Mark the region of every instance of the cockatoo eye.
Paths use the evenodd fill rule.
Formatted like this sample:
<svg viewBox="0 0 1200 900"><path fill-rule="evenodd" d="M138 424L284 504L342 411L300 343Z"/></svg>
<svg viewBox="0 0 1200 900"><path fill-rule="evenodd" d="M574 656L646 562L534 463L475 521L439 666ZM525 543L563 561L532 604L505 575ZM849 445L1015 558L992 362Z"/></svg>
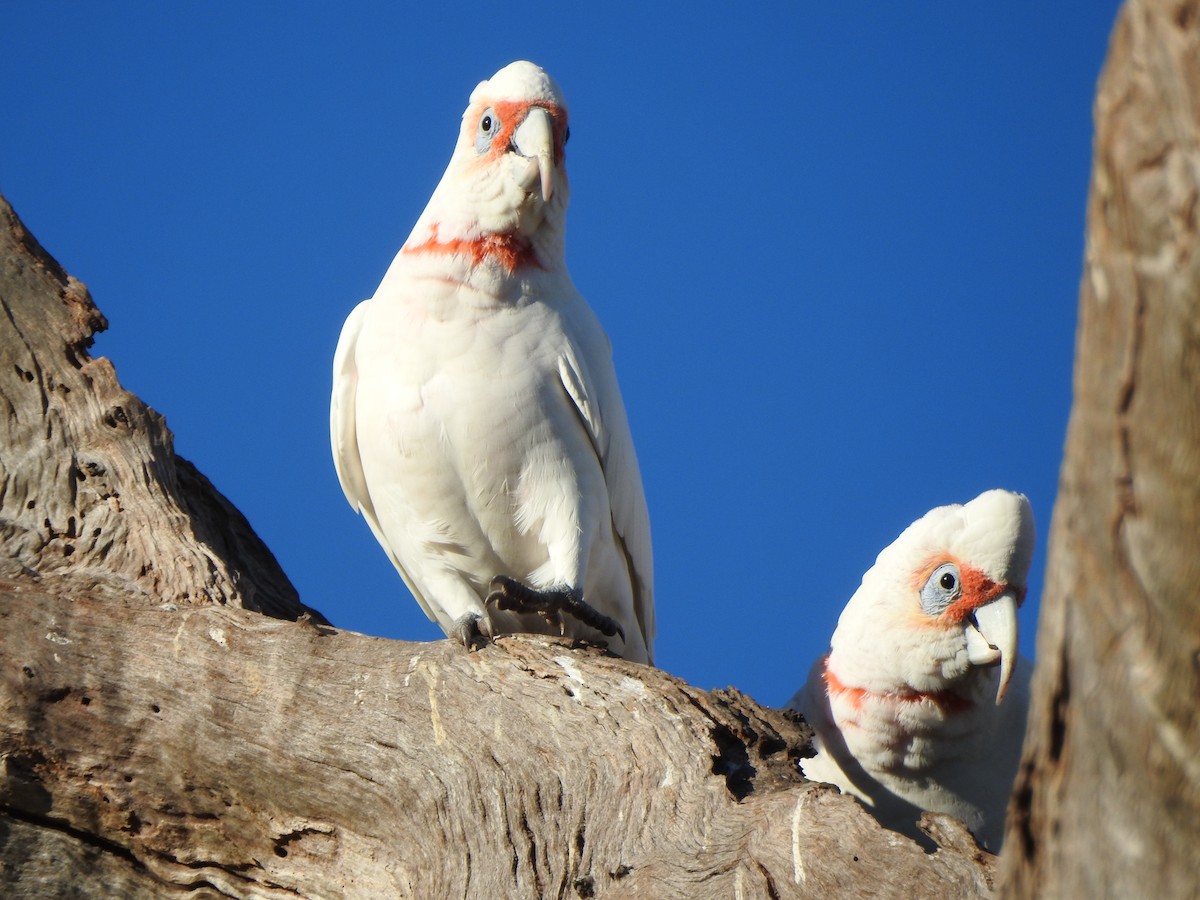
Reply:
<svg viewBox="0 0 1200 900"><path fill-rule="evenodd" d="M500 129L500 122L493 109L487 108L479 120L475 143L475 147L478 153L482 154L487 152L490 148L492 140Z"/></svg>
<svg viewBox="0 0 1200 900"><path fill-rule="evenodd" d="M570 130L569 126L564 130L563 144L564 148L568 142L570 138Z"/></svg>
<svg viewBox="0 0 1200 900"><path fill-rule="evenodd" d="M932 572L921 590L921 607L928 615L939 615L958 598L961 591L961 578L957 564L948 562L940 565Z"/></svg>

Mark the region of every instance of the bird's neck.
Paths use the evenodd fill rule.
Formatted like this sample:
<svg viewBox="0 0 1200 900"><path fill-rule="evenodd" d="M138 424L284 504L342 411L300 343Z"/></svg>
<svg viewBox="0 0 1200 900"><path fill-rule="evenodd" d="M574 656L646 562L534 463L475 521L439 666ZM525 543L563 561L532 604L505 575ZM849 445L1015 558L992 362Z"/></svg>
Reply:
<svg viewBox="0 0 1200 900"><path fill-rule="evenodd" d="M448 258L467 263L469 267L484 265L493 266L511 275L522 269L546 270L549 266L543 259L533 238L517 233L481 233L443 236L438 223L432 223L425 235L413 235L400 250L402 254L412 257Z"/></svg>
<svg viewBox="0 0 1200 900"><path fill-rule="evenodd" d="M833 653L826 657L823 677L827 692L832 702L855 711L864 712L872 708L896 710L902 708L912 709L923 708L943 715L962 713L972 708L976 702L951 688L934 691L920 691L905 683L898 683L883 689L867 687L855 684L852 679L839 675Z"/></svg>
<svg viewBox="0 0 1200 900"><path fill-rule="evenodd" d="M903 683L887 686L857 684L842 671L832 653L826 660L822 677L828 700L828 712L850 753L869 771L915 774L977 753L979 742L991 739L987 724L988 708L980 699L974 677L969 678L969 683L956 683L940 690L919 690Z"/></svg>
<svg viewBox="0 0 1200 900"><path fill-rule="evenodd" d="M446 226L435 221L421 220L394 259L376 292L376 297L392 297L410 308L422 307L436 314L437 308L458 309L464 304L483 308L511 306L559 282L567 274L560 244L547 246L539 232L530 237L519 232L498 233L456 224Z"/></svg>

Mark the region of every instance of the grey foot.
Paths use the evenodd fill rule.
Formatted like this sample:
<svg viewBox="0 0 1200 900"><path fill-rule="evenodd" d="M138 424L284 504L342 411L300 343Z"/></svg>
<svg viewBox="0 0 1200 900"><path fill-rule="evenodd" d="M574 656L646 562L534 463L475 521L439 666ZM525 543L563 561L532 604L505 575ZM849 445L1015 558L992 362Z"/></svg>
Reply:
<svg viewBox="0 0 1200 900"><path fill-rule="evenodd" d="M480 649L488 644L493 636L491 624L485 617L478 614L468 612L456 620L449 636L461 643L469 651Z"/></svg>
<svg viewBox="0 0 1200 900"><path fill-rule="evenodd" d="M623 642L625 638L624 630L616 620L600 612L583 600L575 591L566 588L542 591L531 588L517 580L503 575L497 575L492 579L485 603L504 610L539 614L549 622L562 627L562 616L567 615L607 636L620 635Z"/></svg>

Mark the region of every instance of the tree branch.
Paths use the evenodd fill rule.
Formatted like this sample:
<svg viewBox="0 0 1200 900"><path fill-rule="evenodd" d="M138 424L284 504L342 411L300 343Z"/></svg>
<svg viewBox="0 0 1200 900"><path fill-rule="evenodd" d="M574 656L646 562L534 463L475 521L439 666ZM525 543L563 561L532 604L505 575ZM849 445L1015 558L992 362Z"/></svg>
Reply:
<svg viewBox="0 0 1200 900"><path fill-rule="evenodd" d="M808 749L809 731L793 714L764 709L735 691L702 692L658 670L545 638L508 637L474 654L452 643L410 644L337 631L301 604L276 562L242 518L189 463L176 457L163 418L120 387L111 364L88 355L93 333L106 325L82 285L62 272L4 204L0 209L0 616L0 887L19 896L445 897L960 897L986 894L995 864L954 820L932 817L927 826L943 847L933 855L878 826L854 800L803 780L796 762Z"/></svg>

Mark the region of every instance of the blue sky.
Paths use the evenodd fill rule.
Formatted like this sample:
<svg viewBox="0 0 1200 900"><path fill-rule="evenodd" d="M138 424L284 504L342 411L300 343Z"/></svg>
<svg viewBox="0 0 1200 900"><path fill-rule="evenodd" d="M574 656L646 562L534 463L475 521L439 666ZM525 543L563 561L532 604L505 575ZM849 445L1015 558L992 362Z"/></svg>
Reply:
<svg viewBox="0 0 1200 900"><path fill-rule="evenodd" d="M331 356L345 315L376 286L443 172L471 88L514 58L538 61L562 84L571 112L567 254L573 277L609 332L646 485L655 542L658 665L704 688L733 684L767 704L783 704L827 645L840 610L879 551L925 510L1000 486L1027 492L1038 516L1039 546L1022 623L1022 648L1030 654L1067 415L1092 132L1091 102L1118 4L1110 1L946 3L606 4L602 15L561 4L114 3L36 3L8 9L0 36L0 77L6 101L0 153L0 189L48 250L89 287L111 324L93 350L112 359L123 384L167 417L180 454L194 461L247 516L308 602L342 627L388 638L439 638L339 490L327 443Z"/></svg>

